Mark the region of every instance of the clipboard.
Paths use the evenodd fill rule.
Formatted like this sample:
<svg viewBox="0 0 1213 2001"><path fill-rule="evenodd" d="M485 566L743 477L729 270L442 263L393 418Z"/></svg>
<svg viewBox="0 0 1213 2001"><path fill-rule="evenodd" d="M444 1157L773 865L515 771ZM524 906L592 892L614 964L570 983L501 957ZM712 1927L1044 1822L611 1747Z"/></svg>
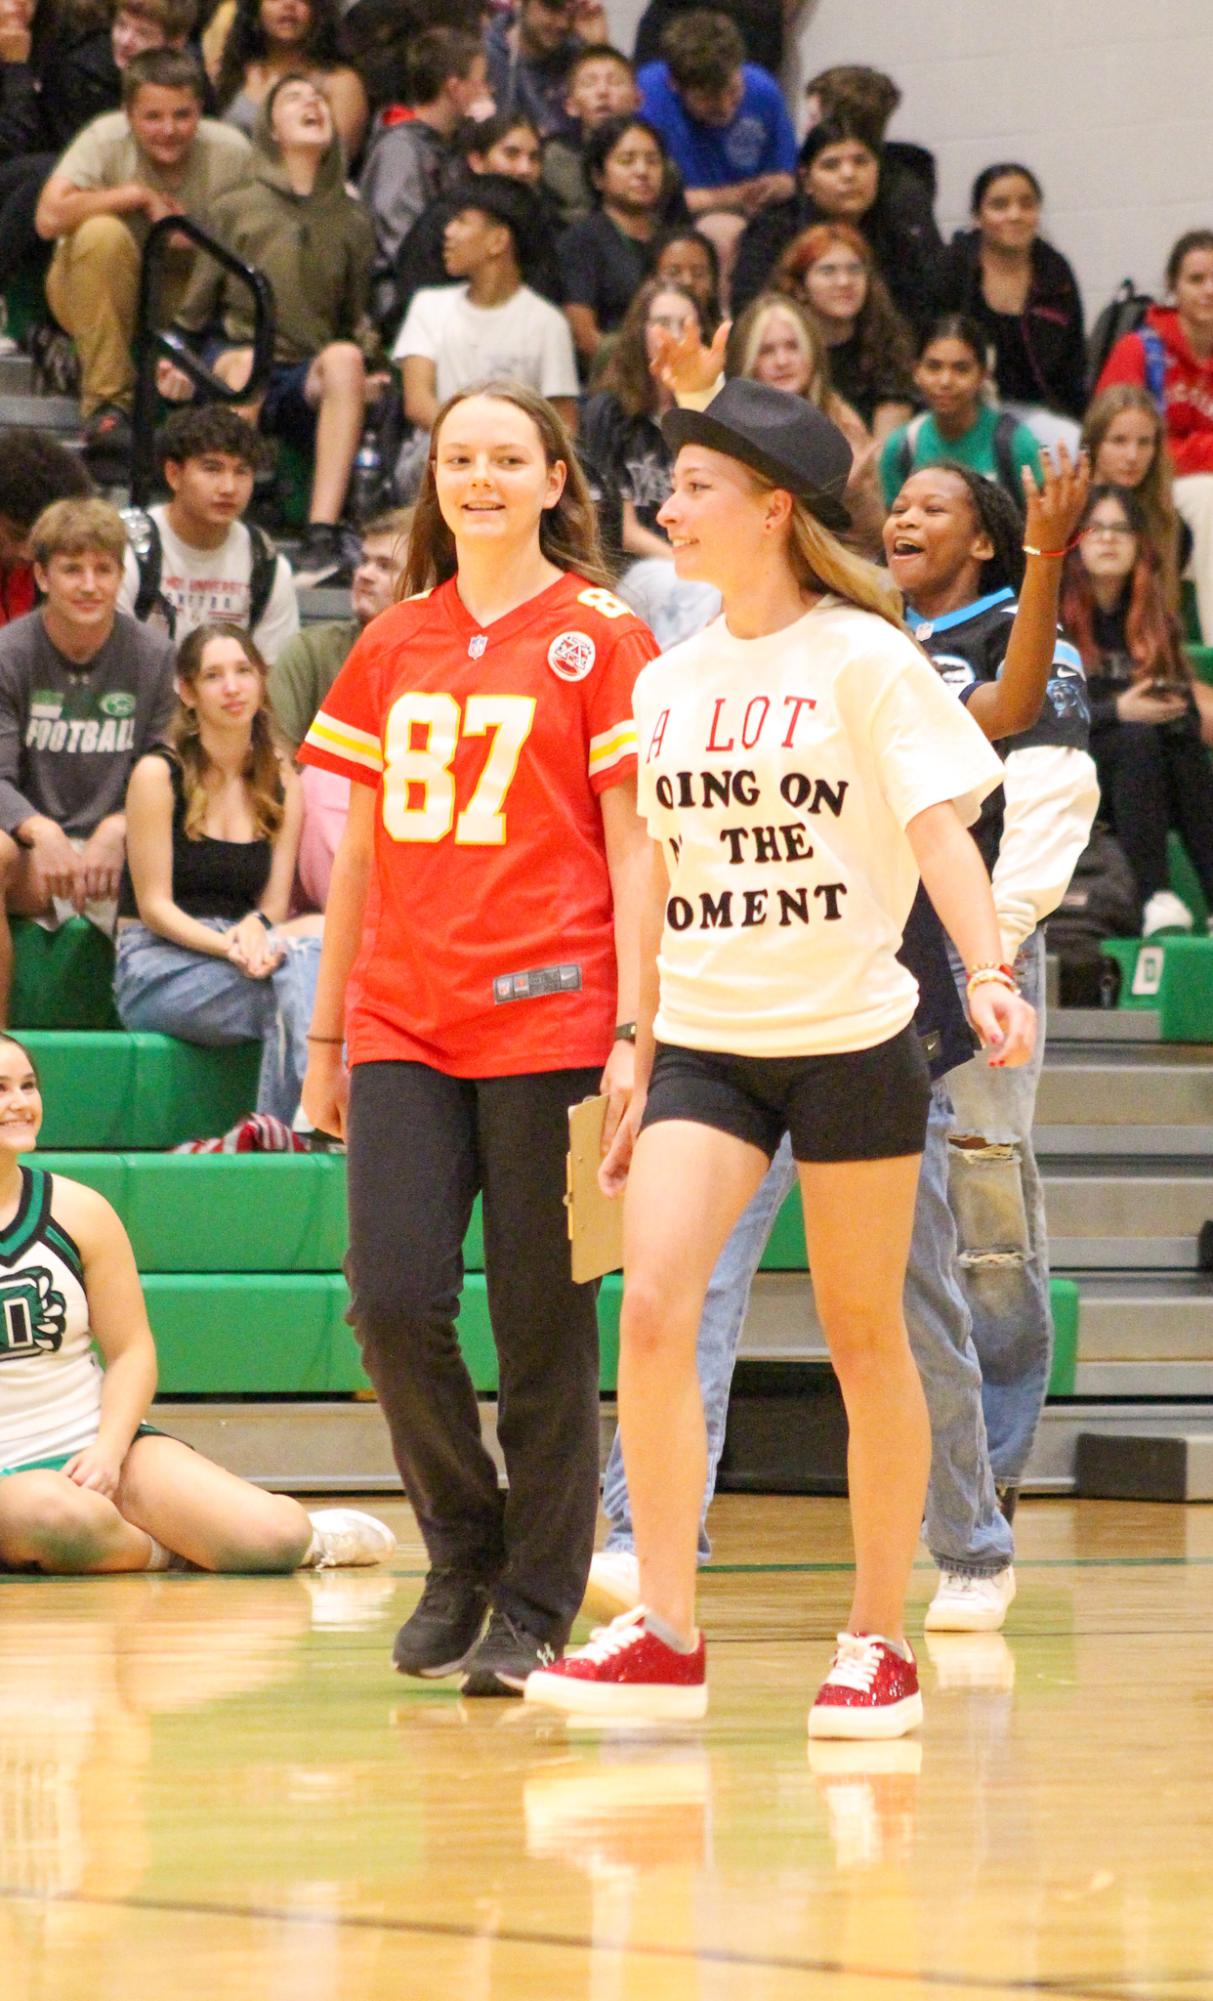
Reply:
<svg viewBox="0 0 1213 2001"><path fill-rule="evenodd" d="M587 1098L568 1110L570 1146L568 1152L566 1206L574 1283L587 1283L621 1267L623 1258L623 1198L605 1196L597 1182L601 1158L601 1141L608 1100L605 1094Z"/></svg>

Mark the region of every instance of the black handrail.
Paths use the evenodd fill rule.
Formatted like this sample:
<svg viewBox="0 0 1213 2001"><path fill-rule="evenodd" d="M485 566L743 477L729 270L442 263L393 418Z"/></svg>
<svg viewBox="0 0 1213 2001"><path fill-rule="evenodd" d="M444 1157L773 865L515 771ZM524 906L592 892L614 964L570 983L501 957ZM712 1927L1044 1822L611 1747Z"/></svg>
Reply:
<svg viewBox="0 0 1213 2001"><path fill-rule="evenodd" d="M156 364L166 358L211 400L233 403L246 401L266 384L273 364L275 335L275 301L269 281L261 271L242 262L189 215L165 216L149 229L142 260L135 333L136 380L132 422L133 435L130 468L131 505L145 506L155 479ZM184 235L244 285L252 295L254 318L252 369L248 381L236 391L212 372L173 331L160 331L153 322L156 285L164 259L162 248L173 235Z"/></svg>

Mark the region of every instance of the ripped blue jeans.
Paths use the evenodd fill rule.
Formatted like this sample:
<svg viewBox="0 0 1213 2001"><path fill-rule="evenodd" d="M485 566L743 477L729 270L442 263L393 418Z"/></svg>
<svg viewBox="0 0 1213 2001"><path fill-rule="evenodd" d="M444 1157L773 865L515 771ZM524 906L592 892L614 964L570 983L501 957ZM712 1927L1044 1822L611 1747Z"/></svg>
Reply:
<svg viewBox="0 0 1213 2001"><path fill-rule="evenodd" d="M319 937L278 938L285 949L280 965L265 979L253 979L228 960L178 946L139 923L129 923L118 932L114 988L116 1010L127 1030L158 1032L210 1047L258 1040L264 1043L256 1108L291 1123L298 1108L307 1059L307 1036L319 968L321 941ZM205 918L200 921L217 932L230 929L229 920Z"/></svg>
<svg viewBox="0 0 1213 2001"><path fill-rule="evenodd" d="M998 1484L1018 1485L1032 1449L1047 1389L1053 1346L1047 1235L1043 1191L1032 1144L1036 1096L1044 1051L1044 937L1038 929L1026 940L1015 963L1023 995L1038 1011L1038 1041L1031 1064L1015 1069L992 1069L979 1057L951 1072L947 1080L955 1115L949 1148L949 1198L959 1238L958 1274L971 1315L973 1342L981 1364L983 1405L991 1466Z"/></svg>

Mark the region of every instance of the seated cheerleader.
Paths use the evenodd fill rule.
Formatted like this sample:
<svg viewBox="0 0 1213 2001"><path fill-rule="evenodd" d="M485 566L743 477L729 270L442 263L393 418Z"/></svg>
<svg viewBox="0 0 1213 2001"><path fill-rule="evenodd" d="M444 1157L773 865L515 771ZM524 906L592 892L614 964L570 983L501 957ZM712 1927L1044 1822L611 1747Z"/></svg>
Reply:
<svg viewBox="0 0 1213 2001"><path fill-rule="evenodd" d="M298 1568L375 1564L391 1557L396 1540L387 1526L361 1511L329 1508L310 1515L294 1500L254 1488L144 1421L156 1387L156 1355L130 1242L108 1201L81 1184L21 1162L36 1144L43 1109L37 1073L25 1047L8 1036L0 1041L0 1567L67 1575L189 1568L211 1571L285 1573Z"/></svg>

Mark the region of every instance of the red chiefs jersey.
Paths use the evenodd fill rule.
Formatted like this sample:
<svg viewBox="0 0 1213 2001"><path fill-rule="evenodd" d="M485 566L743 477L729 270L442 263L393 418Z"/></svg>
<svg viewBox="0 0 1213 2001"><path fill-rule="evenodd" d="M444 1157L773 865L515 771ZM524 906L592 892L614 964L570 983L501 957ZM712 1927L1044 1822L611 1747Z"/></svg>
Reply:
<svg viewBox="0 0 1213 2001"><path fill-rule="evenodd" d="M647 628L612 593L567 573L540 594L484 629L469 615L452 580L379 616L358 641L310 728L300 758L378 789L374 865L362 944L346 995L349 1061L416 1060L458 1077L509 1075L602 1063L611 1049L616 987L612 900L598 795L636 773L633 681L658 648Z"/></svg>

